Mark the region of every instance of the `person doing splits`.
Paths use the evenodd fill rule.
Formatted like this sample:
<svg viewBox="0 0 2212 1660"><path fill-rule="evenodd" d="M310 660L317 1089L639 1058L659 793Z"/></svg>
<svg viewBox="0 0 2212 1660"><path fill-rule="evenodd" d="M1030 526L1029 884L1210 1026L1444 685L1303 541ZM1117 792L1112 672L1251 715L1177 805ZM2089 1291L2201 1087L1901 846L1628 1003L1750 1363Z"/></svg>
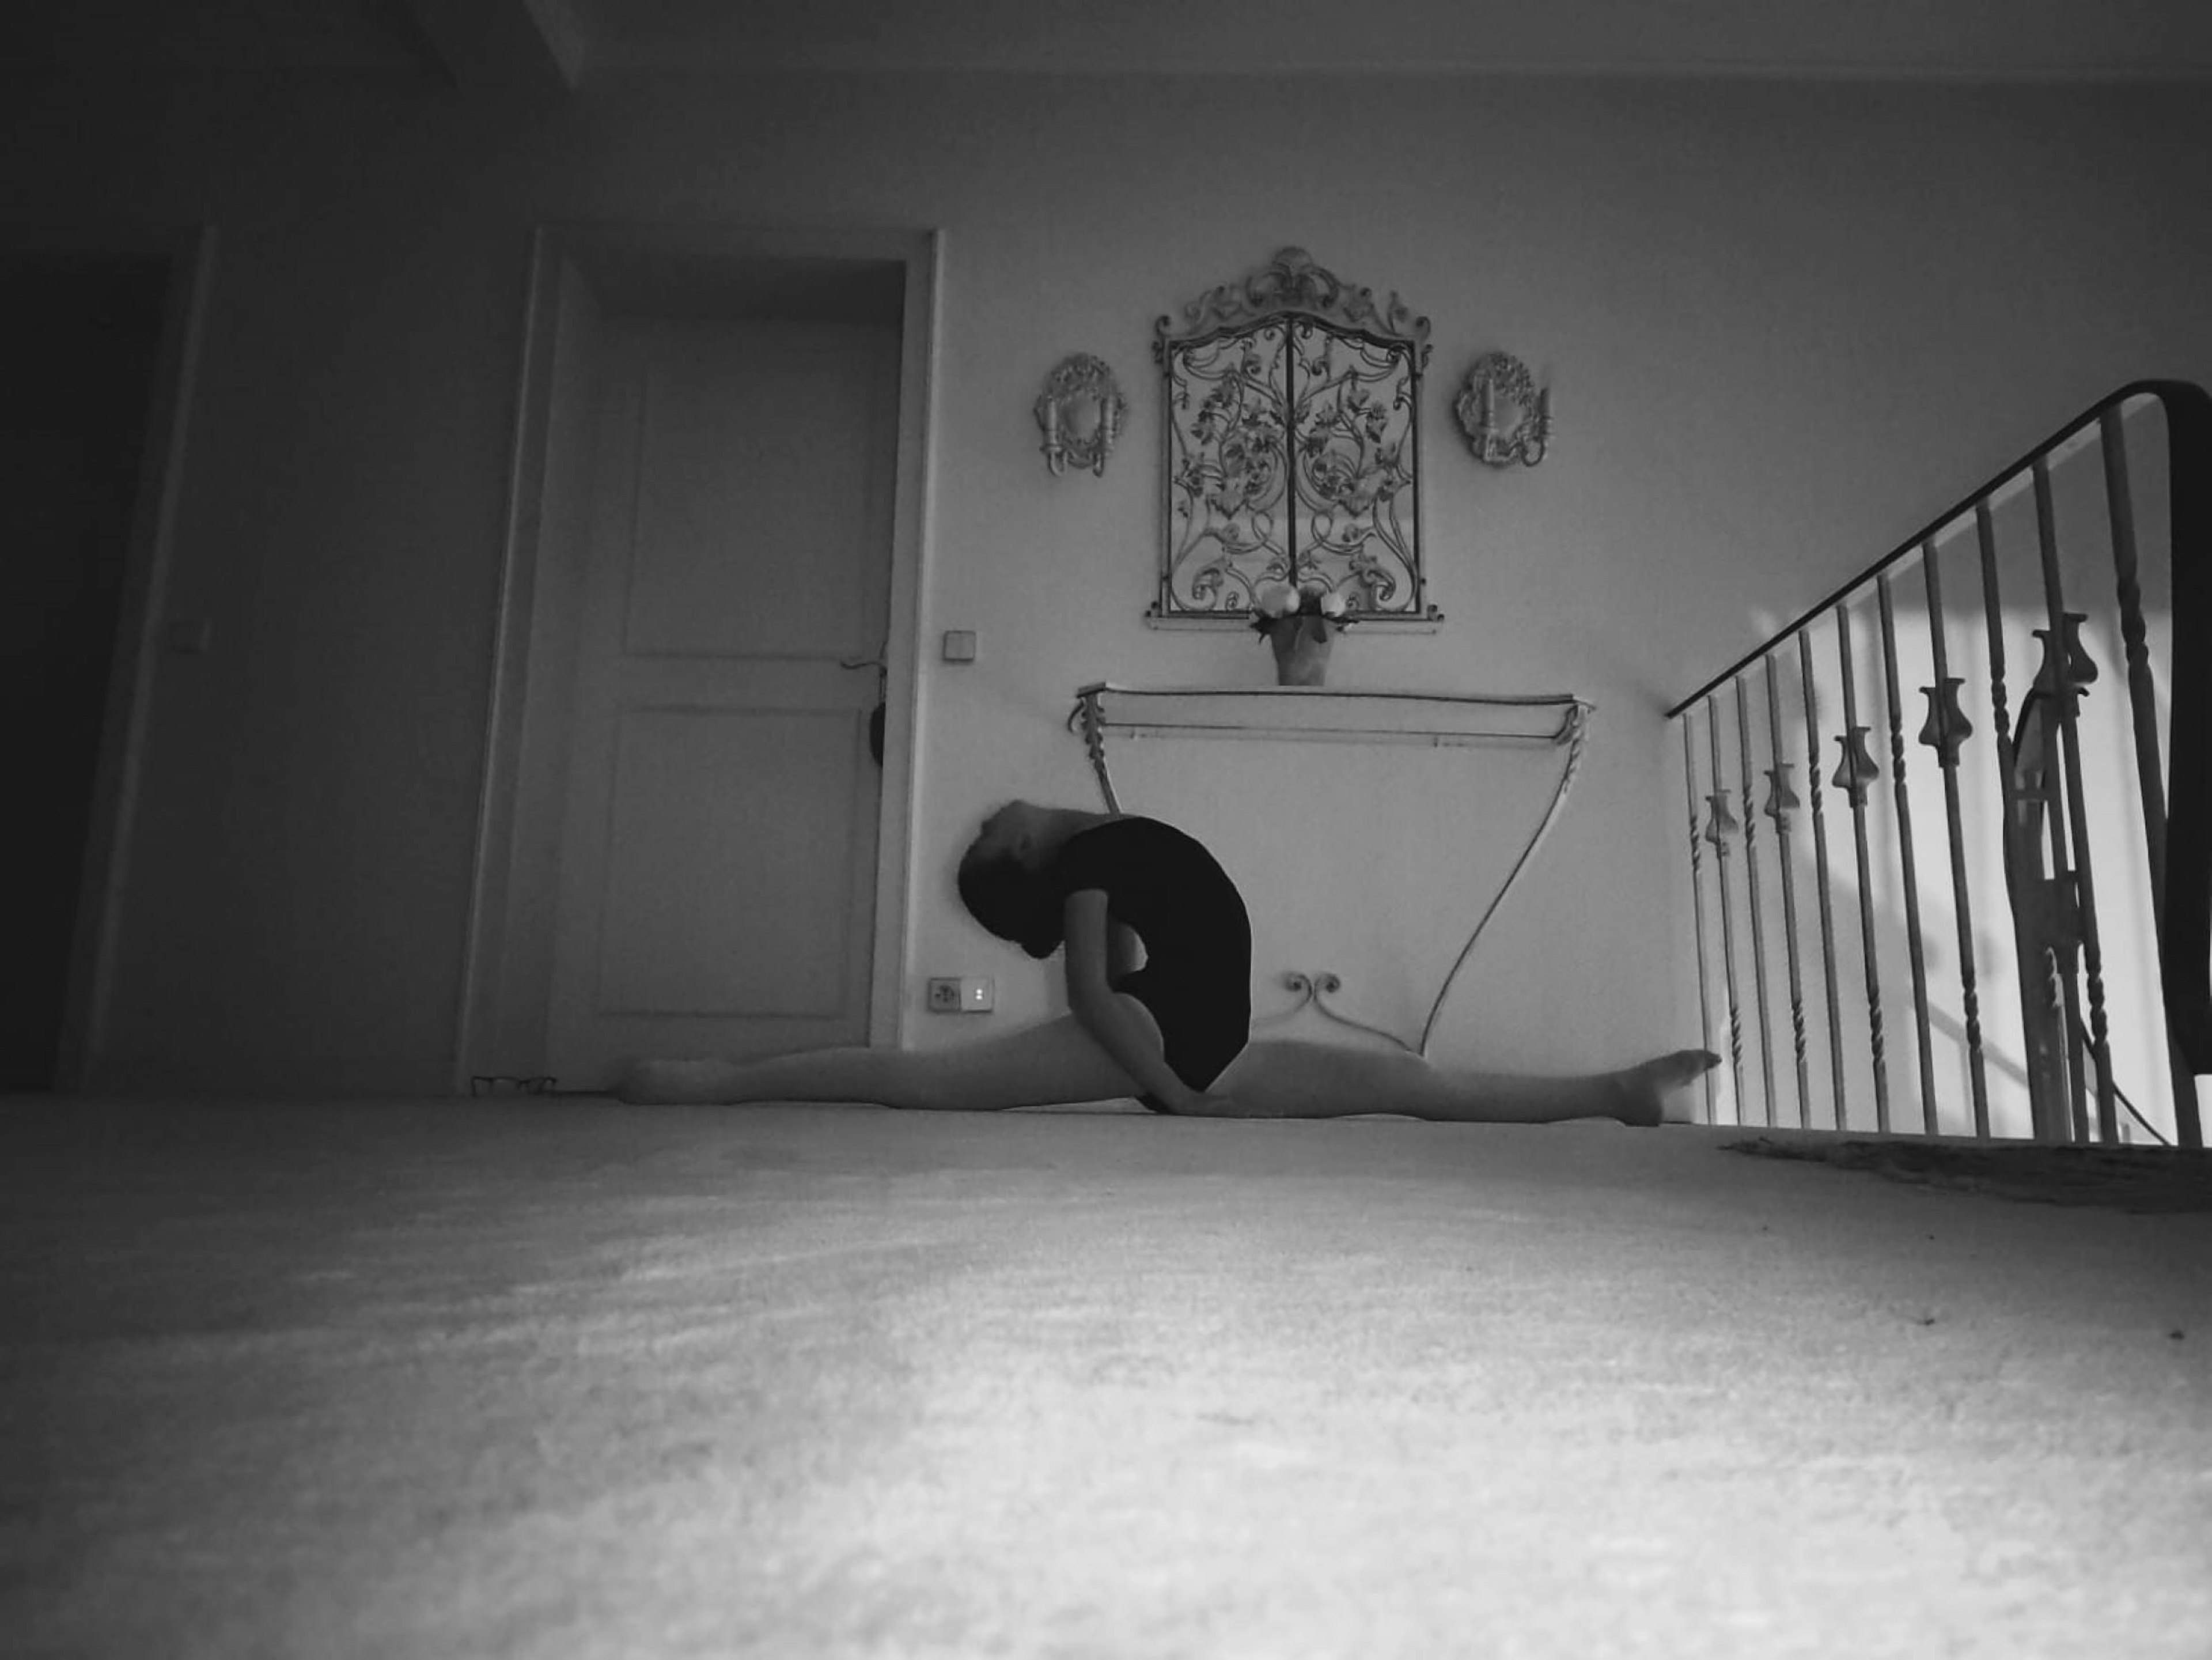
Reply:
<svg viewBox="0 0 2212 1660"><path fill-rule="evenodd" d="M1200 842L1166 824L1140 816L1052 807L1016 800L991 813L959 865L963 903L983 927L1041 959L1063 949L1069 1015L945 1050L915 1052L848 1046L751 1061L643 1060L626 1067L616 1093L636 1104L854 1101L912 1110L996 1110L1134 1097L1157 1113L1223 1117L1304 1118L1387 1114L1448 1122L1538 1123L1597 1117L1643 1126L1662 1122L1668 1094L1697 1079L1719 1059L1705 1049L1681 1049L1619 1071L1559 1078L1504 1074L1434 1064L1415 1054L1299 1040L1252 1040L1249 1036L1250 928L1236 885Z"/></svg>

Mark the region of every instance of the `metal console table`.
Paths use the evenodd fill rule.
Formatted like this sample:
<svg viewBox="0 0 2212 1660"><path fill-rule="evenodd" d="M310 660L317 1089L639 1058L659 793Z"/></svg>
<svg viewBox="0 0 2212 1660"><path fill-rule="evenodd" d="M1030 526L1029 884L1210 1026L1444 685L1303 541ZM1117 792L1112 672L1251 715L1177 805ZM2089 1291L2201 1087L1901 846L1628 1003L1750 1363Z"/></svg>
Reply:
<svg viewBox="0 0 2212 1660"><path fill-rule="evenodd" d="M1285 973L1283 984L1298 998L1291 1008L1254 1022L1265 1026L1290 1019L1310 1003L1325 1018L1425 1056L1448 994L1492 917L1558 818L1581 763L1594 706L1572 694L1516 696L1429 691L1286 687L1142 687L1100 681L1080 687L1066 726L1082 737L1109 812L1122 811L1109 773L1107 738L1224 739L1405 744L1438 748L1488 746L1553 748L1563 752L1560 772L1542 817L1449 969L1426 1016L1418 1044L1330 1008L1325 998L1341 989L1341 978L1330 971Z"/></svg>

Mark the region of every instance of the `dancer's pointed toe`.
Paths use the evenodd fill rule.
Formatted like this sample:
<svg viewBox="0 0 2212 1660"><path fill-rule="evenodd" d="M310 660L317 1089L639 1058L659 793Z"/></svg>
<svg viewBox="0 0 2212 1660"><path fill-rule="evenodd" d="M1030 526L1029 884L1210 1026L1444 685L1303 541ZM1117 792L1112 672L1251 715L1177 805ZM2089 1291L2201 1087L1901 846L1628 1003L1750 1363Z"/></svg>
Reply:
<svg viewBox="0 0 2212 1660"><path fill-rule="evenodd" d="M1670 1121L1668 1097L1693 1083L1719 1064L1720 1056L1704 1049L1685 1049L1661 1055L1629 1069L1621 1076L1626 1110L1621 1114L1625 1122L1652 1128Z"/></svg>

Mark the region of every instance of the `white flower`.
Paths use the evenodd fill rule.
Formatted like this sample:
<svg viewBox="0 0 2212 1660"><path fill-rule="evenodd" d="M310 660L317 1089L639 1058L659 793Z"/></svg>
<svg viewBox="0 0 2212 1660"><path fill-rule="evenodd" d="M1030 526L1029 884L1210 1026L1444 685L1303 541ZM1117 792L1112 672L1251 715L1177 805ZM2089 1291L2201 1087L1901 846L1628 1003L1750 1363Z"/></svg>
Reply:
<svg viewBox="0 0 2212 1660"><path fill-rule="evenodd" d="M1342 593L1332 590L1323 594L1319 602L1321 612L1325 616L1332 618L1343 617L1349 607Z"/></svg>
<svg viewBox="0 0 2212 1660"><path fill-rule="evenodd" d="M1264 614L1272 617L1280 617L1295 612L1298 609L1299 595L1288 584L1274 583L1261 589L1256 597L1257 608Z"/></svg>

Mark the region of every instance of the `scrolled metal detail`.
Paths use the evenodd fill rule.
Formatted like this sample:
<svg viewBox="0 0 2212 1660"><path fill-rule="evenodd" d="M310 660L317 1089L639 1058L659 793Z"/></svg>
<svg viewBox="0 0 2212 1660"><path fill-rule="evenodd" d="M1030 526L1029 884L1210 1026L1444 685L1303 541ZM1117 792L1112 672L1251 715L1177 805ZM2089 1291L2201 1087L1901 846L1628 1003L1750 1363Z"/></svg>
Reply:
<svg viewBox="0 0 2212 1660"><path fill-rule="evenodd" d="M1247 617L1272 584L1317 588L1345 594L1355 617L1440 620L1424 594L1419 490L1420 378L1426 359L1428 324L1394 296L1386 308L1291 247L1256 275L1215 289L1184 309L1187 328L1160 317L1153 344L1163 374L1163 541L1156 618Z"/></svg>
<svg viewBox="0 0 2212 1660"><path fill-rule="evenodd" d="M1053 475L1062 475L1070 463L1102 477L1107 461L1126 419L1127 402L1109 365L1088 353L1074 353L1061 361L1048 375L1033 410L1043 438L1040 448Z"/></svg>
<svg viewBox="0 0 2212 1660"><path fill-rule="evenodd" d="M1326 999L1342 990L1342 978L1332 970L1309 972L1293 970L1281 975L1279 983L1297 999L1288 1008L1251 1020L1254 1029L1278 1025L1290 1021L1310 1005L1321 1017L1341 1026L1383 1039L1408 1053L1419 1053L1402 1038L1389 1031L1352 1018L1331 1006Z"/></svg>
<svg viewBox="0 0 2212 1660"><path fill-rule="evenodd" d="M1938 684L1920 688L1929 704L1928 716L1917 737L1918 743L1936 751L1940 765L1948 771L1957 767L1962 747L1975 730L1960 702L1961 677L1944 676Z"/></svg>
<svg viewBox="0 0 2212 1660"><path fill-rule="evenodd" d="M1864 807L1872 786L1880 780L1881 769L1867 747L1870 727L1862 723L1850 726L1848 734L1836 737L1843 756L1830 782L1844 792L1854 810Z"/></svg>
<svg viewBox="0 0 2212 1660"><path fill-rule="evenodd" d="M1237 281L1219 284L1184 307L1181 325L1172 315L1160 315L1155 325L1154 357L1164 367L1170 345L1177 339L1190 340L1219 331L1240 329L1285 312L1305 313L1338 326L1409 343L1417 351L1416 368L1426 368L1430 319L1415 313L1394 291L1386 304L1378 304L1372 289L1349 283L1322 266L1303 248L1287 246L1278 252L1268 265Z"/></svg>
<svg viewBox="0 0 2212 1660"><path fill-rule="evenodd" d="M1316 991L1314 976L1298 970L1285 972L1279 980L1283 988L1293 994L1296 999L1289 1006L1269 1014L1252 1016L1250 1024L1255 1030L1282 1024L1291 1019L1315 1000Z"/></svg>
<svg viewBox="0 0 2212 1660"><path fill-rule="evenodd" d="M2087 618L2083 613L2063 612L2063 651L2053 651L2051 629L2033 629L2030 633L2042 646L2043 658L2033 686L2036 691L2049 696L2069 695L2082 691L2099 678L2100 668L2081 638L2081 631Z"/></svg>
<svg viewBox="0 0 2212 1660"><path fill-rule="evenodd" d="M1768 794L1761 812L1774 823L1778 835L1786 834L1790 827L1791 813L1802 805L1791 783L1792 764L1787 762L1778 762L1774 767L1765 770L1764 775L1768 782Z"/></svg>
<svg viewBox="0 0 2212 1660"><path fill-rule="evenodd" d="M1121 809L1110 777L1104 749L1104 723L1096 690L1083 692L1067 717L1066 727L1071 732L1079 728L1088 757L1109 811L1117 813Z"/></svg>
<svg viewBox="0 0 2212 1660"><path fill-rule="evenodd" d="M1705 796L1711 808L1704 837L1723 859L1727 856L1729 839L1741 833L1742 827L1733 813L1730 803L1731 792L1721 787Z"/></svg>
<svg viewBox="0 0 2212 1660"><path fill-rule="evenodd" d="M1547 451L1552 426L1549 388L1538 389L1528 369L1518 358L1502 351L1485 354L1471 367L1454 405L1455 412L1475 458L1489 465L1504 466L1516 462L1529 468L1540 464ZM1515 417L1509 425L1499 419L1501 409L1510 410Z"/></svg>

